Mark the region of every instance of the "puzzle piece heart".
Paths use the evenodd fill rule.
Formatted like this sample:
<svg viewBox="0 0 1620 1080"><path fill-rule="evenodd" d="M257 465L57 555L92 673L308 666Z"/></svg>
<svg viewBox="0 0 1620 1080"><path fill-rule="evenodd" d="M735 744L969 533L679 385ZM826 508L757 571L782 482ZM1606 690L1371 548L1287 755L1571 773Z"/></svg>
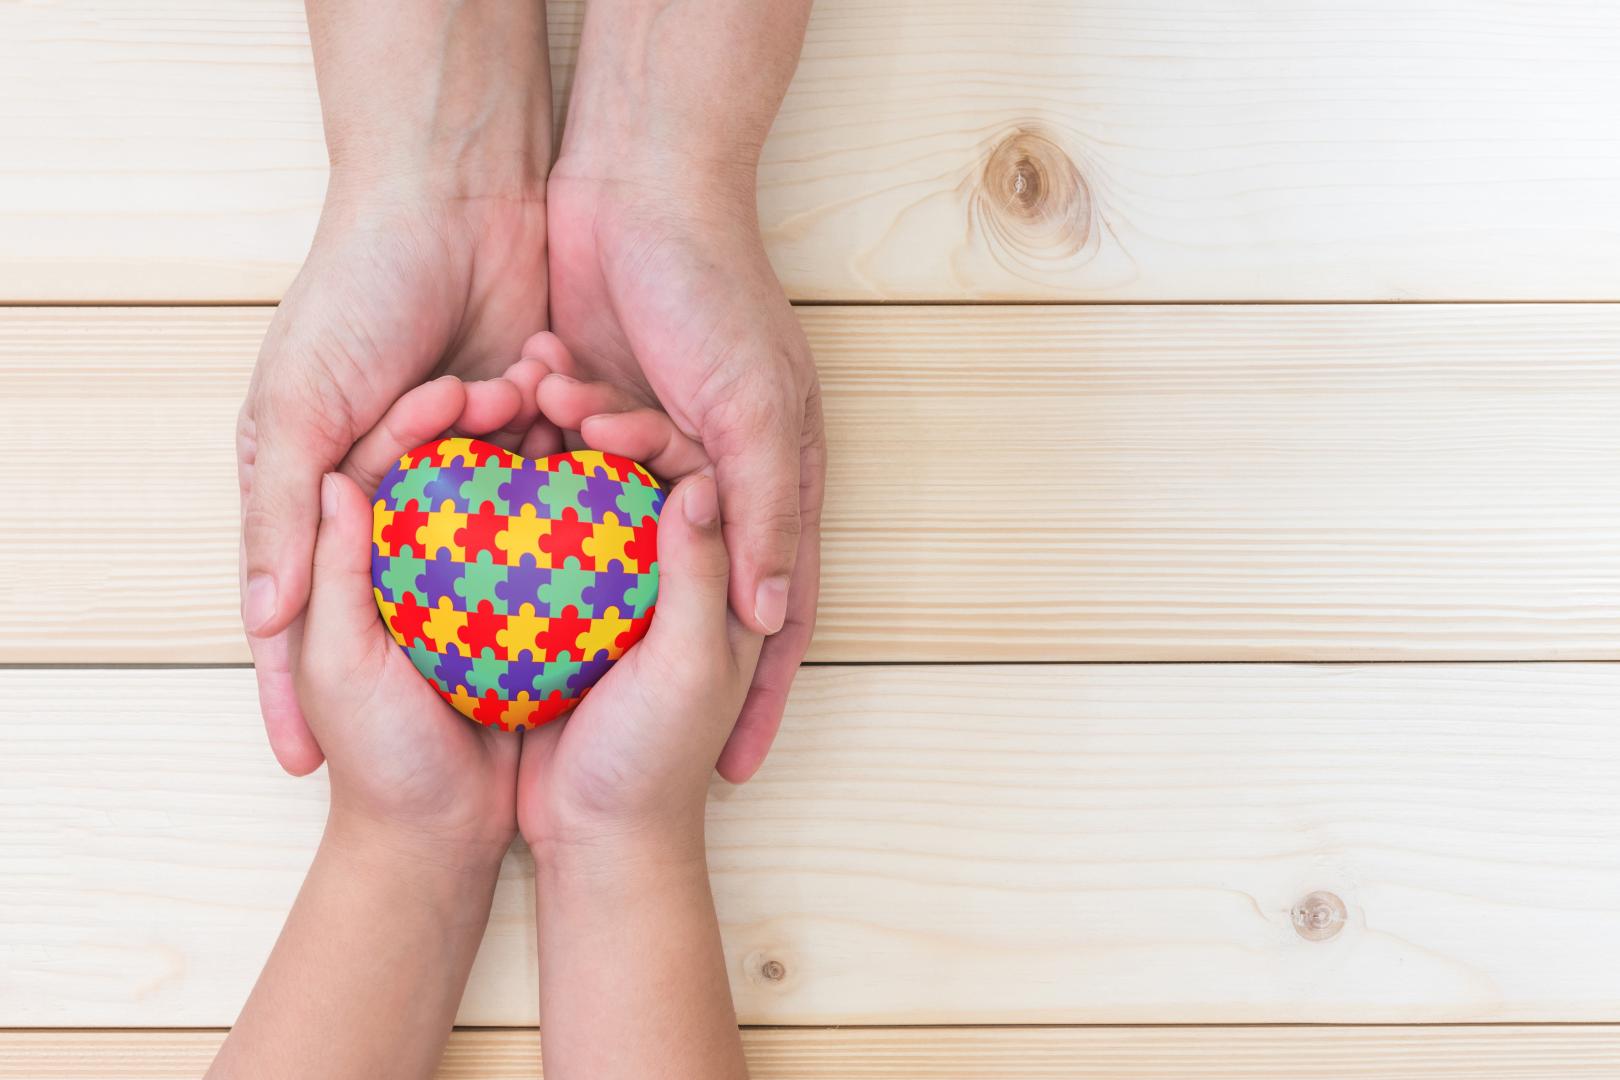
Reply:
<svg viewBox="0 0 1620 1080"><path fill-rule="evenodd" d="M377 603L390 632L425 679L458 711L475 721L507 731L537 726L572 708L623 653L645 634L653 615L658 583L656 535L664 493L650 473L630 460L586 449L529 460L477 439L444 438L407 452L380 483L374 502L372 577Z"/></svg>

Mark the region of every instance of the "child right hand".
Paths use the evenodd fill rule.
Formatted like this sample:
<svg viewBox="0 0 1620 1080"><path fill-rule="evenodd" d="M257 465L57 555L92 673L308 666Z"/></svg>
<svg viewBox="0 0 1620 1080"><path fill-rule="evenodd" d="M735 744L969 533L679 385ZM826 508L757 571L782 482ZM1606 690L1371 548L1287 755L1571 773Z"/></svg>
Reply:
<svg viewBox="0 0 1620 1080"><path fill-rule="evenodd" d="M745 627L729 612L728 559L721 533L714 479L702 472L679 483L664 504L659 523L659 596L649 632L616 663L566 719L524 733L518 785L518 820L525 840L545 859L558 847L589 846L624 838L674 842L700 857L704 804L710 776L748 691L763 637Z"/></svg>
<svg viewBox="0 0 1620 1080"><path fill-rule="evenodd" d="M518 818L523 836L541 859L553 858L557 848L610 845L623 838L649 838L665 848L673 844L701 858L702 821L709 780L749 690L763 638L731 614L728 598L729 560L722 532L715 481L703 451L660 411L637 408L609 387L553 375L542 380L537 394L542 415L563 429L578 429L589 447L640 461L661 478L681 477L662 508L658 533L659 592L649 633L617 662L567 718L524 734L518 789Z"/></svg>

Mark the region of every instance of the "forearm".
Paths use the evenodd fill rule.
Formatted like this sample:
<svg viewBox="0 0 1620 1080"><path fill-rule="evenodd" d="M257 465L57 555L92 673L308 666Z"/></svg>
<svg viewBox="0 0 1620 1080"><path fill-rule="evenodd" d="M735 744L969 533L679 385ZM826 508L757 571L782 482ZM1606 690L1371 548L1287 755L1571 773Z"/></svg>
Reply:
<svg viewBox="0 0 1620 1080"><path fill-rule="evenodd" d="M442 196L526 195L542 189L551 151L551 97L544 0L408 0L381 8L368 0L306 0L324 124L335 183L373 186L386 182L430 182Z"/></svg>
<svg viewBox="0 0 1620 1080"><path fill-rule="evenodd" d="M643 1080L650 1077L744 1078L746 1073L699 829L695 837L651 838L569 849L536 851L542 1052L547 1080Z"/></svg>
<svg viewBox="0 0 1620 1080"><path fill-rule="evenodd" d="M704 179L744 186L751 201L758 155L796 67L811 3L803 0L589 0L562 152L571 169L607 176L631 162L681 162L685 171L711 173Z"/></svg>
<svg viewBox="0 0 1620 1080"><path fill-rule="evenodd" d="M499 852L461 853L412 848L410 841L381 840L374 827L349 824L334 816L280 937L248 1001L208 1074L212 1078L297 1078L430 1077L437 1066L486 923L499 865Z"/></svg>

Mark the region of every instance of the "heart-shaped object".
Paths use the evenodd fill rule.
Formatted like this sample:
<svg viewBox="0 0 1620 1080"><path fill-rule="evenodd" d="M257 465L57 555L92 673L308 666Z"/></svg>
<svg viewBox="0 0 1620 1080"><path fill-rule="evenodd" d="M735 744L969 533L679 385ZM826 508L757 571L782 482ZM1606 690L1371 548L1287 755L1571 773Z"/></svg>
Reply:
<svg viewBox="0 0 1620 1080"><path fill-rule="evenodd" d="M455 709L475 721L507 731L538 726L571 708L624 652L645 634L653 615L658 579L656 556L657 519L665 494L645 468L625 458L584 449L531 460L476 439L443 438L406 453L381 482L374 503L372 578L378 606L391 633L420 672Z"/></svg>

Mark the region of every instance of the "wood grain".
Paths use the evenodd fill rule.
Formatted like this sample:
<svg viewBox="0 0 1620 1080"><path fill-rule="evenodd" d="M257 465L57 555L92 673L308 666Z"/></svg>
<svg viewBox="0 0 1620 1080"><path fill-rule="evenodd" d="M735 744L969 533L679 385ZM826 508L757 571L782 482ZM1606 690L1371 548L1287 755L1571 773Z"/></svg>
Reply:
<svg viewBox="0 0 1620 1080"><path fill-rule="evenodd" d="M740 1019L749 1024L1597 1021L1620 1013L1620 665L1405 665L831 666L802 672L780 741L759 778L739 790L716 786L710 804L710 861ZM325 780L282 777L264 746L248 670L0 670L0 694L16 721L0 726L0 1018L19 1026L224 1026L233 1020L301 880L325 816ZM478 1026L535 1022L531 863L509 858L459 1021Z"/></svg>
<svg viewBox="0 0 1620 1080"><path fill-rule="evenodd" d="M743 1040L754 1080L1231 1080L1543 1080L1547 1078L1612 1077L1620 1067L1620 1029L1609 1025L1433 1027L1154 1027L894 1029L744 1029ZM205 1031L0 1031L0 1080L189 1080L205 1070L225 1032ZM534 1030L457 1030L452 1036L437 1080L536 1080L540 1075L539 1037Z"/></svg>
<svg viewBox="0 0 1620 1080"><path fill-rule="evenodd" d="M822 299L1620 299L1620 66L1620 9L1599 0L1527 6L1504 0L1373 0L1355 5L1283 5L1167 0L1119 5L1018 0L819 0L797 76L763 156L758 203L773 262L794 297ZM135 12L116 0L62 0L0 8L0 195L0 295L19 300L275 300L303 259L325 186L325 158L308 44L298 0L152 1ZM560 103L568 85L582 6L549 4Z"/></svg>
<svg viewBox="0 0 1620 1080"><path fill-rule="evenodd" d="M1606 659L1620 657L1620 305L1440 306L802 308L823 372L832 449L822 603L814 658L822 660ZM269 312L262 309L11 309L0 313L0 483L18 526L0 530L0 594L28 618L0 620L0 662L215 662L247 659L236 618L236 501L233 420Z"/></svg>

